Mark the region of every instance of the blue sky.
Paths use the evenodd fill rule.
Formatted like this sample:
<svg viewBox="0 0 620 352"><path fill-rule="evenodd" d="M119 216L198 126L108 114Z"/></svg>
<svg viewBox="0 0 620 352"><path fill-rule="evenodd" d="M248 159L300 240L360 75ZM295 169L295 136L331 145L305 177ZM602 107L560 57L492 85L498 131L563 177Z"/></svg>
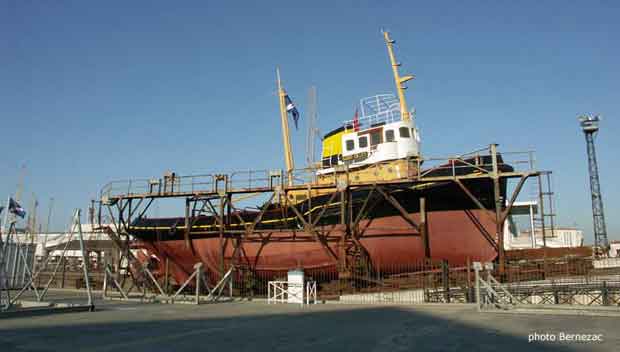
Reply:
<svg viewBox="0 0 620 352"><path fill-rule="evenodd" d="M560 224L583 227L591 240L591 214L585 144L575 116L592 111L604 115L597 148L610 239L620 239L620 192L613 175L620 174L618 163L620 124L618 22L620 3L612 1L539 1L423 2L411 1L295 2L134 1L130 2L38 1L5 1L0 1L0 115L2 119L0 197L14 193L22 164L26 166L24 202L27 207L34 191L40 200L40 213L46 213L50 196L55 198L53 228L64 227L74 207L85 207L108 180L157 176L170 169L185 175L221 170L278 168L283 166L274 79L275 66L280 65L285 85L302 112L300 130L292 134L297 165L304 161L305 114L308 87L317 85L320 127L323 132L350 118L360 97L395 91L380 28L392 30L404 71L417 75L407 92L410 105L416 106L424 155L431 156L463 153L496 141L502 150L536 150L540 168L553 170Z"/></svg>

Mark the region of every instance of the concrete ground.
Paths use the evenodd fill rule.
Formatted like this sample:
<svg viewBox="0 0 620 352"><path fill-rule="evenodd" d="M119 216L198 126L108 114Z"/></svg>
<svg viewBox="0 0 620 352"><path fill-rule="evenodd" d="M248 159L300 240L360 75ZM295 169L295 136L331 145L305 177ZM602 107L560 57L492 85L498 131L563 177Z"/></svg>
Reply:
<svg viewBox="0 0 620 352"><path fill-rule="evenodd" d="M0 351L213 351L274 351L289 350L308 351L506 351L620 351L619 317L615 317L477 313L474 307L466 305L399 305L369 306L332 304L301 307L297 305L268 305L264 303L250 302L212 304L197 306L104 302L97 300L97 312L70 313L0 318ZM559 341L568 334L594 334L603 340L598 342ZM64 292L51 292L50 298L76 302L76 295ZM543 342L527 340L546 338L556 341Z"/></svg>

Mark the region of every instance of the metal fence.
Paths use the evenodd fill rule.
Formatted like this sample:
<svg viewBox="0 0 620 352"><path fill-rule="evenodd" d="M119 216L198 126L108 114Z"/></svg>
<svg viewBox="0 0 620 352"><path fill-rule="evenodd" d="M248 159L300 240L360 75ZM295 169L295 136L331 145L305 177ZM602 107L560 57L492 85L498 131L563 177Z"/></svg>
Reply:
<svg viewBox="0 0 620 352"><path fill-rule="evenodd" d="M0 287L0 289L11 288L9 289L21 288L26 283L29 278L28 274L28 268L31 273L34 263L36 245L25 243L19 243L11 242L5 244L4 252L5 256L4 266L4 272L7 276L6 282L2 282L5 280L0 280L0 285L8 285L8 287Z"/></svg>
<svg viewBox="0 0 620 352"><path fill-rule="evenodd" d="M316 282L318 301L335 300L346 303L422 303L429 302L462 303L475 302L475 273L471 265L450 265L447 261L421 260L407 265L391 266L383 266L378 270L373 270L370 265L359 265L356 271L345 273L338 273L336 266L305 270L305 276L308 280ZM588 258L557 258L542 260L527 260L516 262L509 262L504 272L500 273L496 267L491 273L496 278L516 297L524 303L533 304L615 305L620 304L620 266L601 268L596 267L596 259ZM288 270L264 272L247 270L242 267L237 270L234 280L235 295L247 298L266 298L268 294L268 282L275 280L286 280Z"/></svg>

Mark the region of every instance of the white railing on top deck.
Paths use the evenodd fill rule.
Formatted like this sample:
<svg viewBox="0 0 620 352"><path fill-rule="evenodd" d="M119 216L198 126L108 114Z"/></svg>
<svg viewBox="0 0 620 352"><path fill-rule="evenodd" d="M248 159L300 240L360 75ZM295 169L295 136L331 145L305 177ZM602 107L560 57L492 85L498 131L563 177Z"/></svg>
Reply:
<svg viewBox="0 0 620 352"><path fill-rule="evenodd" d="M383 94L365 98L360 100L359 109L358 125L360 129L366 129L376 124L383 123L390 123L400 121L401 119L400 105L398 100L394 95L388 94ZM344 121L345 129L354 126L354 119Z"/></svg>

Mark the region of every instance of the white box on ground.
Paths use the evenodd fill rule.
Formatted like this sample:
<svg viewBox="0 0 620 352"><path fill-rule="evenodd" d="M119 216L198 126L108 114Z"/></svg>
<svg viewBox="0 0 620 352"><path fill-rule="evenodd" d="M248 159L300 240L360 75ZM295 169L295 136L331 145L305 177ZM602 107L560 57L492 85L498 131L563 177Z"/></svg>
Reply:
<svg viewBox="0 0 620 352"><path fill-rule="evenodd" d="M297 269L288 271L288 286L287 291L288 303L303 303L304 295L304 274L303 270Z"/></svg>

